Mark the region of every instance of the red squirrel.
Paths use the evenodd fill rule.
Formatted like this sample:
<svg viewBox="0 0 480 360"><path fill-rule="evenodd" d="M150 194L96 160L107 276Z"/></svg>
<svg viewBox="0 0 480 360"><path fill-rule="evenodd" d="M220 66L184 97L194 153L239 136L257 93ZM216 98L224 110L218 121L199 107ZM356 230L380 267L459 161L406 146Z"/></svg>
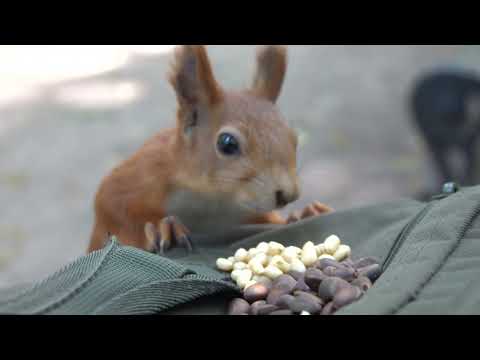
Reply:
<svg viewBox="0 0 480 360"><path fill-rule="evenodd" d="M115 235L121 244L163 254L175 245L193 249L188 235L192 232L207 233L213 229L218 230L245 224L285 224L331 211L329 207L316 202L300 212L294 212L286 220L276 211L299 199L300 190L298 184L296 158L298 142L296 133L288 126L275 104L281 92L287 67L287 46L269 45L260 47L257 54L257 66L252 87L242 91L226 91L215 79L206 49L203 45L183 45L176 48L169 80L176 94L178 105L176 127L160 132L147 142L137 153L117 167L102 182L95 198L95 223L88 252L102 248L108 236Z"/></svg>

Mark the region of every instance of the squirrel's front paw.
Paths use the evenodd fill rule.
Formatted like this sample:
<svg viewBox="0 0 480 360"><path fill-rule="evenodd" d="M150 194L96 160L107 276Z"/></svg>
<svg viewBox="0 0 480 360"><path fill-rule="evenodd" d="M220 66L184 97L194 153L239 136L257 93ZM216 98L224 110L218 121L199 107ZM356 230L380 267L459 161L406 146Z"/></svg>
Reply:
<svg viewBox="0 0 480 360"><path fill-rule="evenodd" d="M185 247L189 253L193 251L193 247L189 236L190 234L189 230L180 222L178 218L172 216L162 219L157 227L151 223L147 223L145 226L145 234L151 246L153 252L163 256L167 251L176 246Z"/></svg>
<svg viewBox="0 0 480 360"><path fill-rule="evenodd" d="M315 202L310 205L304 208L303 211L293 211L287 219L287 224L294 223L307 218L323 215L328 213L333 212L333 209L319 202Z"/></svg>

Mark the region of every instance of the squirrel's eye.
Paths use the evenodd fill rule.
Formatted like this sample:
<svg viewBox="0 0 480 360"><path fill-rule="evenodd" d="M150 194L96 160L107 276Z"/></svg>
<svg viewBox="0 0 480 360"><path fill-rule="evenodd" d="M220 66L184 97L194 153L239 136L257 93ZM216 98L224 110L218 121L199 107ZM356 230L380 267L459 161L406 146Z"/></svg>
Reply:
<svg viewBox="0 0 480 360"><path fill-rule="evenodd" d="M232 135L227 133L224 133L219 136L217 146L219 151L223 154L229 156L235 155L239 154L240 150L240 147L238 142L236 138Z"/></svg>

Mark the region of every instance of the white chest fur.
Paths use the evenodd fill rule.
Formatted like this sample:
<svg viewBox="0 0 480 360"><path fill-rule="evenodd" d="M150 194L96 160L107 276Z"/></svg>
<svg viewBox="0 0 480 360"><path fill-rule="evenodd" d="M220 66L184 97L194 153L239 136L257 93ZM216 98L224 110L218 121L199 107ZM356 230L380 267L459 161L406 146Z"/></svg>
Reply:
<svg viewBox="0 0 480 360"><path fill-rule="evenodd" d="M183 224L193 233L208 234L226 230L240 224L245 220L247 216L246 212L227 199L215 198L209 198L205 196L182 190L183 191L177 191L170 195L166 203L167 215L178 217Z"/></svg>

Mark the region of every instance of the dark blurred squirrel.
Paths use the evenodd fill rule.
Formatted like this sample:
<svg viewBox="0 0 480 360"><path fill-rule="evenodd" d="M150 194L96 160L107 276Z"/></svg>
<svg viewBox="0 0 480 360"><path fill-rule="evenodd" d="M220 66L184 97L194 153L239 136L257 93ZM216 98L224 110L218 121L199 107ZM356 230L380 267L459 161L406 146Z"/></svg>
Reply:
<svg viewBox="0 0 480 360"><path fill-rule="evenodd" d="M480 133L480 75L462 69L446 68L432 71L424 75L415 83L410 105L415 125L423 137L429 149L438 177L438 183L434 184L434 189L440 190L442 185L447 182L456 182L462 186L472 186L478 183L477 177L478 163L476 148ZM430 196L428 190L424 193L417 196L423 200ZM456 158L451 157L456 154Z"/></svg>

